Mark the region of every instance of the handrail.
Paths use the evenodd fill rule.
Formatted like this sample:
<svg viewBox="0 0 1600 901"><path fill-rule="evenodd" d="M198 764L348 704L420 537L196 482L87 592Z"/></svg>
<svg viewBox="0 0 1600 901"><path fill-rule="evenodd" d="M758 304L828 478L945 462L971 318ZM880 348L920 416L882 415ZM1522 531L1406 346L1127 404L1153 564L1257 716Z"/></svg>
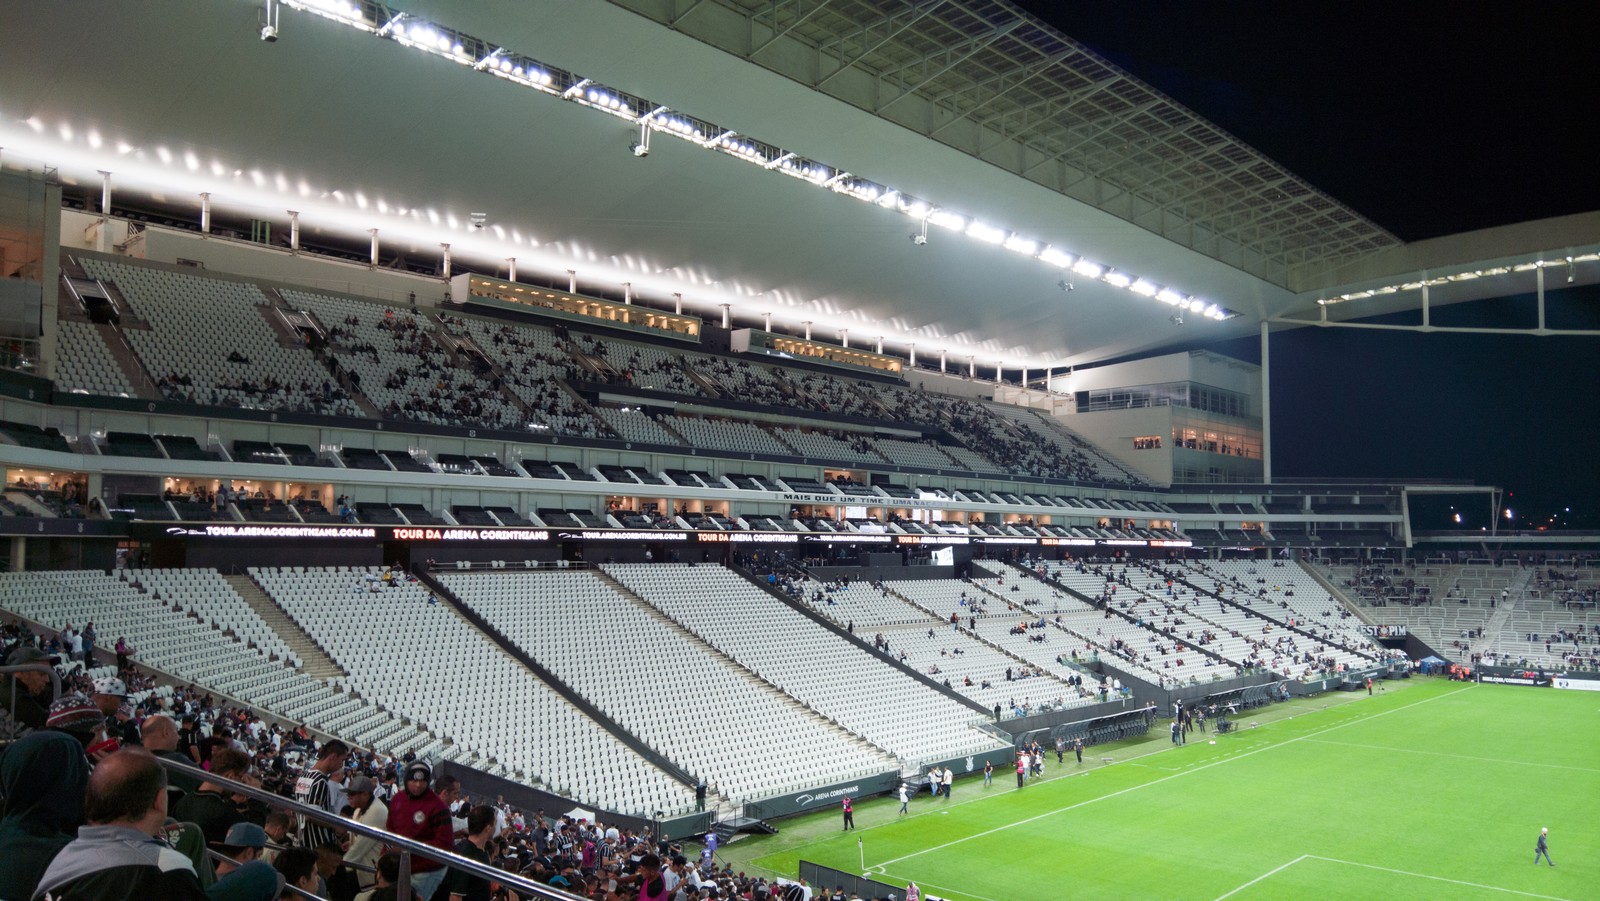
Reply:
<svg viewBox="0 0 1600 901"><path fill-rule="evenodd" d="M398 901L411 901L409 878L411 856L416 855L488 879L502 882L528 897L553 901L583 901L576 896L530 880L522 876L380 829L326 811L202 769L182 761L157 756L156 761L168 770L178 772L197 780L222 786L229 792L356 834L376 839L401 853L400 879L397 885Z"/></svg>
<svg viewBox="0 0 1600 901"><path fill-rule="evenodd" d="M43 662L14 665L0 665L0 676L28 672L45 672L49 677L52 688L52 704L61 694L61 683L59 675L53 666ZM16 737L16 731L20 724L16 716L17 681L13 678L10 684L10 695L7 705L9 729L5 738L8 742Z"/></svg>

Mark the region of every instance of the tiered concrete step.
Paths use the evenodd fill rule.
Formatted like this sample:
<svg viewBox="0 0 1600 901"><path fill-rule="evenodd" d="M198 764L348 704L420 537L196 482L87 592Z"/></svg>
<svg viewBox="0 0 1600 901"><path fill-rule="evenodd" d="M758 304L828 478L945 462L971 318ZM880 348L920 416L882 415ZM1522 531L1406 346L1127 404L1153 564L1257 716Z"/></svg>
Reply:
<svg viewBox="0 0 1600 901"><path fill-rule="evenodd" d="M349 675L331 660L323 651L255 582L245 575L223 575L225 579L295 653L303 663L303 671L306 675L324 681Z"/></svg>

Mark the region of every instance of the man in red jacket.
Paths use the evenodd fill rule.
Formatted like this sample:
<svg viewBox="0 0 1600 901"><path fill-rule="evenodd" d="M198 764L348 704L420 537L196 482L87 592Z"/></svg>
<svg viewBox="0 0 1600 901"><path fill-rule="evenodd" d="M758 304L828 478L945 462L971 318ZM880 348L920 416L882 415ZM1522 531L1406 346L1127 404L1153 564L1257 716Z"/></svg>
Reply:
<svg viewBox="0 0 1600 901"><path fill-rule="evenodd" d="M406 767L404 773L404 790L395 795L389 806L386 829L396 834L447 851L454 851L454 840L450 811L443 801L430 787L431 771L428 765L416 760ZM411 866L413 891L423 901L431 898L447 871L440 863L420 857L413 857Z"/></svg>

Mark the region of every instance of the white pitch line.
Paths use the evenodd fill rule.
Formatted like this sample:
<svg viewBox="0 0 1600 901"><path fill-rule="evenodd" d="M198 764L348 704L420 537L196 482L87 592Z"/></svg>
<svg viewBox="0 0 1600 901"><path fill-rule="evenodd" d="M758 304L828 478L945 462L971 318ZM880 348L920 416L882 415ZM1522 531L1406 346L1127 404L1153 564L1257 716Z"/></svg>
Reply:
<svg viewBox="0 0 1600 901"><path fill-rule="evenodd" d="M1284 870L1306 859L1310 855L1302 855L1268 872L1249 881L1218 897L1215 901L1223 901L1231 896Z"/></svg>
<svg viewBox="0 0 1600 901"><path fill-rule="evenodd" d="M1358 723L1365 723L1377 718L1452 696L1468 689L1468 684L1452 691L1378 713L1334 725L1321 730L1225 758L1168 776L1159 778L1028 818L986 830L902 856L883 861L879 865L886 866L937 851L974 839L984 837L1076 809L1083 806L1112 798L1206 770L1219 765L1243 759L1268 750L1282 747Z"/></svg>
<svg viewBox="0 0 1600 901"><path fill-rule="evenodd" d="M1502 892L1549 901L1572 901L1563 898L1478 883L1435 876L1375 865L1313 855L1305 855L1311 859L1355 866L1403 875L1494 891Z"/></svg>
<svg viewBox="0 0 1600 901"><path fill-rule="evenodd" d="M1506 759L1453 754L1422 749L1373 745L1318 739L1310 739L1314 743L1357 748L1388 752L1401 752L1471 761L1511 764L1513 765L1568 770L1590 773L1600 773L1600 769L1596 768L1544 763L1513 759Z"/></svg>
<svg viewBox="0 0 1600 901"><path fill-rule="evenodd" d="M924 882L918 882L918 886L924 890L935 889L965 898L970 898L976 901L997 901L999 900L973 894L964 890L960 890ZM894 877L885 873L881 873L885 878L894 880L896 882L917 882L914 879L904 880L898 877Z"/></svg>

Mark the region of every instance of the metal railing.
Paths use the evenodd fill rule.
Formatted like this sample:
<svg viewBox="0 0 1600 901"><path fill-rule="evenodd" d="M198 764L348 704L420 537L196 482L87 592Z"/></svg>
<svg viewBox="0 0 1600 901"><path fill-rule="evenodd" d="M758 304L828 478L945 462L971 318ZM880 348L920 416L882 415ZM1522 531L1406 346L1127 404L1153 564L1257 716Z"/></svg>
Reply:
<svg viewBox="0 0 1600 901"><path fill-rule="evenodd" d="M413 856L418 856L490 880L497 881L514 890L523 898L543 899L547 901L583 901L576 896L478 861L388 832L270 792L258 787L226 778L180 761L157 757L157 761L168 770L223 787L228 792L246 797L287 813L294 814L354 834L376 839L400 855L399 877L396 884L398 901L412 901L410 880Z"/></svg>

